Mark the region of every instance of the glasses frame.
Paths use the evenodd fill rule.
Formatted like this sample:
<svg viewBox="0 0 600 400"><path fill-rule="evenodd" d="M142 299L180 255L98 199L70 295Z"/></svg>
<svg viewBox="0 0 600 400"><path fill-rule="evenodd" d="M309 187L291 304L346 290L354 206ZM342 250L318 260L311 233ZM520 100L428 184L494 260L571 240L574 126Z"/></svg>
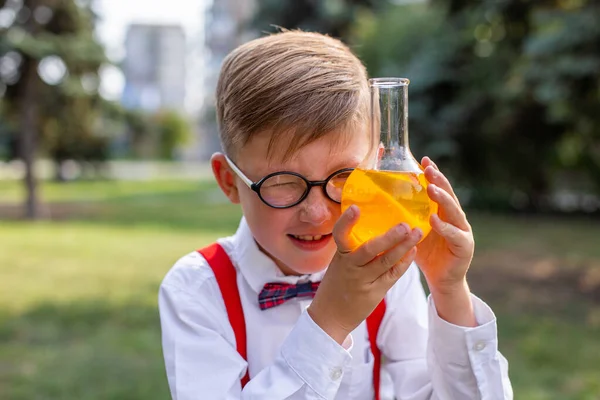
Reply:
<svg viewBox="0 0 600 400"><path fill-rule="evenodd" d="M316 186L320 186L325 196L330 200L338 204L341 204L341 202L331 198L327 192L327 185L332 178L341 173L354 171L354 168L344 168L334 172L328 176L325 180L312 181L295 172L289 171L278 171L267 175L256 182L253 181L244 174L227 155L223 155L230 167L247 186L257 194L263 203L272 208L279 209L284 209L293 207L299 204L306 199L312 188ZM271 177L284 174L293 175L301 179L306 183L307 187L304 193L297 201L292 204L284 206L276 206L269 203L263 198L260 192L260 189L264 182Z"/></svg>

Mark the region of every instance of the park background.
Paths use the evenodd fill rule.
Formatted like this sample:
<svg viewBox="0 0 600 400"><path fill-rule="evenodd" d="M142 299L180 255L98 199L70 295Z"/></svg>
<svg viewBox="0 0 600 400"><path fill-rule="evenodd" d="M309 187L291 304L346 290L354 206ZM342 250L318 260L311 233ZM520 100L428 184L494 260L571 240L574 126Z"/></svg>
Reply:
<svg viewBox="0 0 600 400"><path fill-rule="evenodd" d="M409 77L410 146L416 156L430 155L452 179L475 231L476 253L468 278L474 292L491 305L499 319L500 350L508 359L516 398L528 400L600 400L600 89L600 4L591 0L280 0L147 1L75 0L0 0L0 399L164 399L169 397L160 345L157 290L163 276L178 257L235 231L241 214L239 208L228 203L212 180L207 158L217 147L213 91L221 60L234 46L282 27L319 31L343 39L367 65L370 75Z"/></svg>

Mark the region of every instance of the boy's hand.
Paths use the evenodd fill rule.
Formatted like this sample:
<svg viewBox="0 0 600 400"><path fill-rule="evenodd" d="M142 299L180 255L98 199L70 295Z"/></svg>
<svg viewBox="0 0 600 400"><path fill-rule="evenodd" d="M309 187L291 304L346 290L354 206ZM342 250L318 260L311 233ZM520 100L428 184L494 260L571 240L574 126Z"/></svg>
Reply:
<svg viewBox="0 0 600 400"><path fill-rule="evenodd" d="M423 157L422 164L425 169L425 176L430 183L427 190L429 197L439 205L438 214L434 214L430 220L432 231L417 247L418 251L416 258L416 262L424 274L435 302L439 316L451 323L463 326L476 326L469 290L466 281L466 274L471 262L474 252L474 240L472 230L449 181L439 170L437 166L427 157Z"/></svg>
<svg viewBox="0 0 600 400"><path fill-rule="evenodd" d="M375 308L398 279L402 276L413 261L417 252L415 246L423 235L420 229L411 230L407 224L401 224L382 235L374 238L355 249L350 234L353 226L358 220L359 208L351 205L342 215L336 224L333 233L338 249L308 310L311 317L321 328L340 344Z"/></svg>

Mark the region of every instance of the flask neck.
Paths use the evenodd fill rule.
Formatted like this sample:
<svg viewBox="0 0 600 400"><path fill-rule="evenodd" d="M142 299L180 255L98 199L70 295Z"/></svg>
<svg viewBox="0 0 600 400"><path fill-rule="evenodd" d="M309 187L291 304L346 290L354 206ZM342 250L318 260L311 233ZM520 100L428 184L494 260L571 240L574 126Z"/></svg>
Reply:
<svg viewBox="0 0 600 400"><path fill-rule="evenodd" d="M408 130L406 124L399 129L391 129L385 132L386 133L382 132L380 139L381 146L386 150L386 154L392 155L407 156L411 154L409 145Z"/></svg>
<svg viewBox="0 0 600 400"><path fill-rule="evenodd" d="M406 160L413 159L409 146L408 129L408 79L386 79L374 80L371 87L373 135L379 138L380 148L378 165L380 169L399 170Z"/></svg>

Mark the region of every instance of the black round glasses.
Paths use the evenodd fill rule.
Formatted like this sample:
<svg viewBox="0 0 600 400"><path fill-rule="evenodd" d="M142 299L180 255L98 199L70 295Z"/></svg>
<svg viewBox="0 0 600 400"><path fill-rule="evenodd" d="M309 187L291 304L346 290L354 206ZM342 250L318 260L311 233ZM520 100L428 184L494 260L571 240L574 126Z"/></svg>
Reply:
<svg viewBox="0 0 600 400"><path fill-rule="evenodd" d="M332 201L339 204L341 202L343 186L354 168L345 168L334 172L324 180L316 181L312 181L297 173L288 171L275 172L268 175L255 182L250 179L225 155L225 157L229 165L238 176L250 189L254 191L265 204L273 208L282 209L292 207L302 202L308 195L313 186L317 186L321 187L325 196Z"/></svg>

